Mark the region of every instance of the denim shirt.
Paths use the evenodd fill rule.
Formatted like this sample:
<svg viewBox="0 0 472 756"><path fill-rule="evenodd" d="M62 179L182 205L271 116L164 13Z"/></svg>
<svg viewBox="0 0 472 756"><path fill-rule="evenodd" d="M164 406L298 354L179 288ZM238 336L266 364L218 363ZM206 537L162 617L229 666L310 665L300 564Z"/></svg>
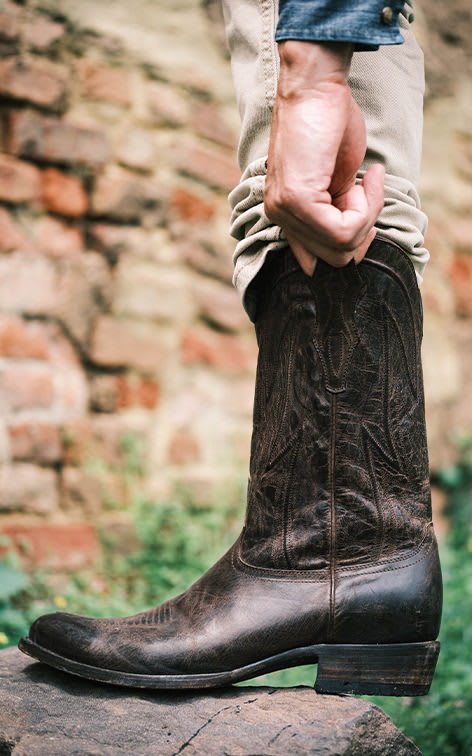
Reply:
<svg viewBox="0 0 472 756"><path fill-rule="evenodd" d="M342 41L354 43L356 50L375 50L381 45L403 43L403 38L398 27L398 16L404 4L403 0L279 0L279 19L276 32L276 40L294 39L313 41Z"/></svg>

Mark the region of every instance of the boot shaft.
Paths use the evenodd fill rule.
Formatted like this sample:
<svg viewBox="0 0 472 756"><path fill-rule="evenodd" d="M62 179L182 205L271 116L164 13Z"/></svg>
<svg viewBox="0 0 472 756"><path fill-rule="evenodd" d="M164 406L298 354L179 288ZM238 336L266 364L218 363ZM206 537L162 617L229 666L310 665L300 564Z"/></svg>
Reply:
<svg viewBox="0 0 472 756"><path fill-rule="evenodd" d="M312 278L304 275L290 251L273 254L257 280L258 307L256 330L260 350L257 375L247 516L242 542L242 556L250 564L274 568L307 570L366 564L395 557L419 545L431 518L429 478L420 354L422 331L421 301L413 266L405 254L397 247L376 239L363 262L336 269L319 260Z"/></svg>

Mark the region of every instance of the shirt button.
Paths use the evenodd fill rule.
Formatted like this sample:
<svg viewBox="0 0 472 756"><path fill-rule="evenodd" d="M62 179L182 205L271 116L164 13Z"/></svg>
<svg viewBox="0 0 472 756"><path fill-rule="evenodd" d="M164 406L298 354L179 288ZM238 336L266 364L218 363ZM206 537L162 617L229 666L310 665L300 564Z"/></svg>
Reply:
<svg viewBox="0 0 472 756"><path fill-rule="evenodd" d="M389 25L392 22L394 14L392 8L389 6L385 6L387 7L384 7L381 13L381 23L385 25Z"/></svg>

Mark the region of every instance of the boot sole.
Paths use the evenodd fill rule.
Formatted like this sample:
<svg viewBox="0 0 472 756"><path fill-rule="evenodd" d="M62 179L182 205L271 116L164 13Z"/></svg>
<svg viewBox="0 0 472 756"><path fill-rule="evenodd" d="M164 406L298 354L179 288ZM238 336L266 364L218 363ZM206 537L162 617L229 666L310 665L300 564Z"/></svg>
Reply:
<svg viewBox="0 0 472 756"><path fill-rule="evenodd" d="M135 688L154 689L199 689L225 686L251 679L263 674L305 664L319 664L314 688L318 693L402 696L422 696L429 692L440 648L439 642L371 645L349 644L321 644L290 650L240 668L227 671L201 674L172 674L160 675L136 674L92 666L63 657L34 643L31 639L24 637L19 642L20 650L37 660L65 672L94 681Z"/></svg>

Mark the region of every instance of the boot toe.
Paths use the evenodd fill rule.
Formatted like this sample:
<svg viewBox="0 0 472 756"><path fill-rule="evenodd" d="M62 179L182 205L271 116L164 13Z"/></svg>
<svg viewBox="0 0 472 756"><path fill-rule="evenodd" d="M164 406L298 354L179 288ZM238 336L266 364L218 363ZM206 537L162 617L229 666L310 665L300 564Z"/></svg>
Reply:
<svg viewBox="0 0 472 756"><path fill-rule="evenodd" d="M94 633L93 626L95 621L88 618L61 612L40 616L32 625L29 632L29 638L35 645L60 656L77 661L84 661Z"/></svg>

